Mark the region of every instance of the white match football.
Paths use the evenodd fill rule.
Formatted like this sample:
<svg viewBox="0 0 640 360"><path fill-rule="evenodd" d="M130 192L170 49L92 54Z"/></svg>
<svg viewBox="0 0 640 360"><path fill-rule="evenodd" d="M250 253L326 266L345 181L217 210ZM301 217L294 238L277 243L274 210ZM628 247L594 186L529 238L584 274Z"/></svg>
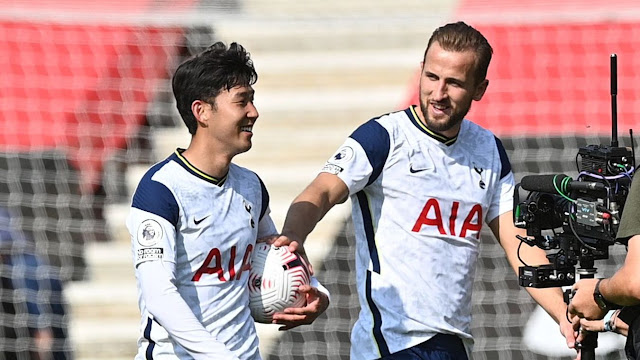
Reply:
<svg viewBox="0 0 640 360"><path fill-rule="evenodd" d="M295 253L291 253L287 247L278 247L264 243L258 243L253 252L251 260L251 267L248 286L250 299L249 306L254 320L260 323L271 323L272 315L289 307L300 307L305 305L305 295L297 291L299 287L310 282L309 271L304 260Z"/></svg>

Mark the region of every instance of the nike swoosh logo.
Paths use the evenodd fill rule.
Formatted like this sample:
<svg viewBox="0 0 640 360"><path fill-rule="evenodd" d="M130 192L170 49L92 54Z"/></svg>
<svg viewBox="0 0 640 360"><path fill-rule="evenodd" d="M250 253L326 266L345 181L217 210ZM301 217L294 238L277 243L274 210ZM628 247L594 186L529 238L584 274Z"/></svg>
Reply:
<svg viewBox="0 0 640 360"><path fill-rule="evenodd" d="M194 221L195 225L198 225L207 218L210 216L208 215L202 218L203 219L198 220L194 218Z"/></svg>
<svg viewBox="0 0 640 360"><path fill-rule="evenodd" d="M416 169L418 170L413 169L410 165L410 167L409 171L412 173L416 173L421 172L426 170L428 169Z"/></svg>

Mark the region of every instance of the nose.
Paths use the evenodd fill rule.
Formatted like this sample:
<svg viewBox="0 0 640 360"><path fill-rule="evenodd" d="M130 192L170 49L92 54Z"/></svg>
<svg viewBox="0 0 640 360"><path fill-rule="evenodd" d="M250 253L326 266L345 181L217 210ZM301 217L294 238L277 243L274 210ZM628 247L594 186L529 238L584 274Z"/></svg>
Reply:
<svg viewBox="0 0 640 360"><path fill-rule="evenodd" d="M440 100L445 99L447 96L447 86L445 82L443 81L438 81L435 85L435 87L433 91L433 99L437 101Z"/></svg>
<svg viewBox="0 0 640 360"><path fill-rule="evenodd" d="M247 112L247 117L255 119L257 119L259 116L258 110L253 102L252 101L249 105L248 114Z"/></svg>

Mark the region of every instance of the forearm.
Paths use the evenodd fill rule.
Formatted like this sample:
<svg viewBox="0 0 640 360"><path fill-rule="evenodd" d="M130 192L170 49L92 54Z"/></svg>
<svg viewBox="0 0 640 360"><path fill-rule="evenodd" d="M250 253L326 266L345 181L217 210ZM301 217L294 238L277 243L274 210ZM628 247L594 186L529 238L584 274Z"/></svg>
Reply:
<svg viewBox="0 0 640 360"><path fill-rule="evenodd" d="M321 173L292 203L287 213L285 221L282 230L282 234L293 240L303 243L308 235L312 232L316 225L332 207L336 204L344 201L348 195L348 190L345 184L336 176L331 174Z"/></svg>
<svg viewBox="0 0 640 360"><path fill-rule="evenodd" d="M599 287L600 291L604 298L613 303L624 306L640 305L640 283L637 278L640 277L638 273L631 274L623 267L610 278L601 280Z"/></svg>
<svg viewBox="0 0 640 360"><path fill-rule="evenodd" d="M566 318L566 306L563 295L562 289L558 287L543 288L524 287L534 300L558 323L562 321L568 321ZM527 245L522 245L519 257L529 265L540 265L549 263L544 250L536 247L530 247ZM519 276L519 267L525 265L520 261L517 256L510 256L509 260L517 276Z"/></svg>
<svg viewBox="0 0 640 360"><path fill-rule="evenodd" d="M287 213L285 222L282 229L282 234L302 244L313 230L318 222L323 218L327 211L322 204L318 204L298 197L291 205Z"/></svg>
<svg viewBox="0 0 640 360"><path fill-rule="evenodd" d="M510 212L502 215L490 224L490 226L494 233L500 240L501 244L505 251L507 259L518 278L519 274L519 267L527 265L531 265L536 266L550 263L544 250L521 243L517 236L526 236L525 230L517 228L513 225ZM534 300L558 323L562 321L568 321L566 318L566 306L561 288L539 288L525 287L527 291Z"/></svg>
<svg viewBox="0 0 640 360"><path fill-rule="evenodd" d="M602 280L599 286L601 294L609 301L619 305L627 306L640 304L640 235L637 235L628 240L628 252L623 265L611 278Z"/></svg>
<svg viewBox="0 0 640 360"><path fill-rule="evenodd" d="M140 264L136 271L140 280L142 295L148 310L154 318L169 334L173 340L180 345L195 359L211 359L215 358L238 359L225 346L209 333L197 318L184 300L180 295L168 276L162 276L167 272L159 261Z"/></svg>

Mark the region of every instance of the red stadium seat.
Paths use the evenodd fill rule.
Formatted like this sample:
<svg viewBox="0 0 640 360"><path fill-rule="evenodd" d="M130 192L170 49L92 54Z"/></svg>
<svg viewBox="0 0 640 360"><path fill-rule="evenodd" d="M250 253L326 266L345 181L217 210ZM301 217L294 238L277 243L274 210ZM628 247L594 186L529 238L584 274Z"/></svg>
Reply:
<svg viewBox="0 0 640 360"><path fill-rule="evenodd" d="M103 162L114 150L125 146L127 138L133 135L144 121L147 107L159 82L167 80L172 57L177 55L184 31L178 26L86 25L9 20L0 21L0 67L4 70L0 81L0 151L36 151L54 148L66 150L70 160L81 172L83 190L90 191L98 185ZM81 2L96 11L118 8L123 12L141 12L150 6L151 0L131 0L123 7L105 2ZM48 1L34 1L27 6L46 8ZM77 5L78 1L67 0L56 2L56 6ZM193 1L182 1L183 5Z"/></svg>

